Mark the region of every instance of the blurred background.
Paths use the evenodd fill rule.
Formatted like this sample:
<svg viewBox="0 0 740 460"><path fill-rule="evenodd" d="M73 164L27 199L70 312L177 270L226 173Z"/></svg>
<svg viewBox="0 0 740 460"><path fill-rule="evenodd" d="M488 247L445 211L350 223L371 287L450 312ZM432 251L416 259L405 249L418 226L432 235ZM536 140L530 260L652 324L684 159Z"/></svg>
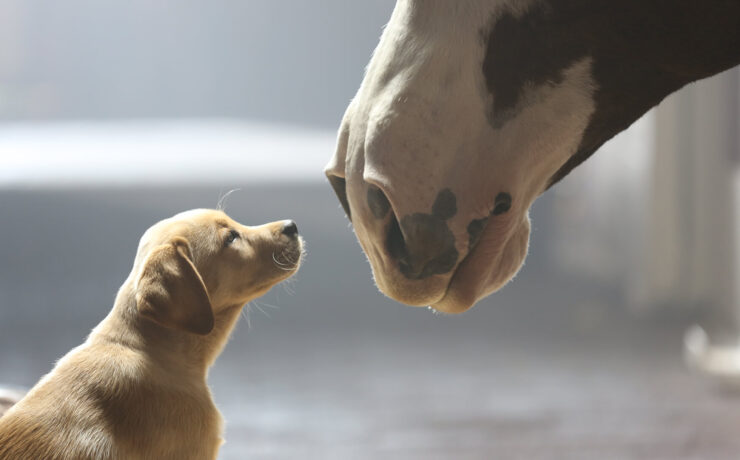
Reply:
<svg viewBox="0 0 740 460"><path fill-rule="evenodd" d="M738 203L737 192L739 81L737 68L670 97L535 203L530 254L521 273L506 287L462 316L445 316L391 302L375 289L368 264L321 170L334 150L335 131L392 10L393 1L182 1L0 0L0 384L30 387L107 314L117 290L130 270L139 237L152 223L185 209L214 206L230 189L227 211L239 221L256 224L288 217L296 220L309 248L306 262L295 278L251 305L210 375L214 396L227 421L222 459L263 458L458 458L737 458L740 447L735 428L740 420L740 402L689 372L682 362L682 334L692 323L721 324L731 337L737 330Z"/></svg>

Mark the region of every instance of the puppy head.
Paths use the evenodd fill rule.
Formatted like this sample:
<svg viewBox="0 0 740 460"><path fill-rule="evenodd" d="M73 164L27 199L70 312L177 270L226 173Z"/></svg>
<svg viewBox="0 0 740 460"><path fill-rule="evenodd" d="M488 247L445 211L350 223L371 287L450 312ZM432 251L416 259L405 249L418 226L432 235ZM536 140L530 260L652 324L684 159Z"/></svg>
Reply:
<svg viewBox="0 0 740 460"><path fill-rule="evenodd" d="M302 242L292 221L279 221L255 227L240 224L219 210L191 210L161 221L148 229L141 239L134 267L134 285L136 304L139 314L164 326L203 335L207 334L214 328L214 317L226 308L243 305L248 301L265 293L274 285L295 273L299 267L302 250Z"/></svg>

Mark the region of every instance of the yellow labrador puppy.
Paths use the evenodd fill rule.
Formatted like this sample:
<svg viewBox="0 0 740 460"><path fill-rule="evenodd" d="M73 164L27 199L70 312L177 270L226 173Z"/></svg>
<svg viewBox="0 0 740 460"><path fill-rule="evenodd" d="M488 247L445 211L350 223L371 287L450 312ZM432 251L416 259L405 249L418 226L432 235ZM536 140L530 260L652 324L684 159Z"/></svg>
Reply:
<svg viewBox="0 0 740 460"><path fill-rule="evenodd" d="M140 242L132 271L118 292L112 311L92 332L85 343L72 350L19 402L0 418L0 459L97 459L215 459L222 440L222 419L214 404L206 380L207 371L222 349L245 303L263 294L277 283L289 277L298 269L303 246L294 222L285 220L252 228L239 224L219 210L192 210L162 221L147 230Z"/></svg>

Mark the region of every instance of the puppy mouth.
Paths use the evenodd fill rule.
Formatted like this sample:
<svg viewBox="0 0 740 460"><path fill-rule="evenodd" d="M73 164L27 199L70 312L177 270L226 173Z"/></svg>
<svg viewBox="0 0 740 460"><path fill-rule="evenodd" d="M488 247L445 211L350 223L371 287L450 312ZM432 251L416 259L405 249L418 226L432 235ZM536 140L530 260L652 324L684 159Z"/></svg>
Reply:
<svg viewBox="0 0 740 460"><path fill-rule="evenodd" d="M304 252L304 240L300 237L293 239L281 248L273 250L272 257L275 267L281 270L289 272L294 272L299 268L303 258Z"/></svg>

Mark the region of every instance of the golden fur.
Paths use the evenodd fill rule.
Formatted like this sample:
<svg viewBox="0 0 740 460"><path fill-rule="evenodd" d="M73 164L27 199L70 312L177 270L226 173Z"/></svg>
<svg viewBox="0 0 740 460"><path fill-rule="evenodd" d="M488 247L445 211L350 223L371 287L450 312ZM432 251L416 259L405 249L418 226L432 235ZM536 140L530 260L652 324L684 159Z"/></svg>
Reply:
<svg viewBox="0 0 740 460"><path fill-rule="evenodd" d="M207 371L222 349L245 303L261 295L297 270L302 250L300 237L283 233L284 221L256 227L246 227L234 221L221 211L193 210L155 224L142 237L131 273L118 292L112 311L91 333L86 342L71 351L19 402L0 418L0 459L22 460L103 459L215 459L222 441L222 419L214 404L206 380Z"/></svg>

